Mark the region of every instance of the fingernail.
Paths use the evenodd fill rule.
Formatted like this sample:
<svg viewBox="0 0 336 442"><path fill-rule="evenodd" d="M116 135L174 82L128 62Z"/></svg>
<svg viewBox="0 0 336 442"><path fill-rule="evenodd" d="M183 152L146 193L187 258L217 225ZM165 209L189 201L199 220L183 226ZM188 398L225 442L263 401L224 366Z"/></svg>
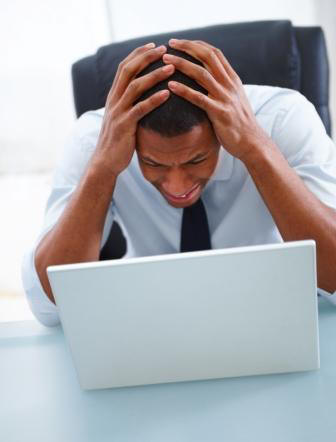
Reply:
<svg viewBox="0 0 336 442"><path fill-rule="evenodd" d="M166 49L167 48L163 45L160 46L156 49L160 52L164 52Z"/></svg>
<svg viewBox="0 0 336 442"><path fill-rule="evenodd" d="M169 81L168 84L168 86L172 88L172 89L177 87L177 83L173 81Z"/></svg>
<svg viewBox="0 0 336 442"><path fill-rule="evenodd" d="M147 44L144 46L147 48L154 48L155 47L155 43L152 42Z"/></svg>
<svg viewBox="0 0 336 442"><path fill-rule="evenodd" d="M164 90L160 92L160 96L163 98L168 96L169 94L169 90Z"/></svg>
<svg viewBox="0 0 336 442"><path fill-rule="evenodd" d="M163 59L168 61L173 59L173 57L172 56L168 54L164 54Z"/></svg>
<svg viewBox="0 0 336 442"><path fill-rule="evenodd" d="M177 39L170 39L169 42L170 45L173 46L177 43Z"/></svg>

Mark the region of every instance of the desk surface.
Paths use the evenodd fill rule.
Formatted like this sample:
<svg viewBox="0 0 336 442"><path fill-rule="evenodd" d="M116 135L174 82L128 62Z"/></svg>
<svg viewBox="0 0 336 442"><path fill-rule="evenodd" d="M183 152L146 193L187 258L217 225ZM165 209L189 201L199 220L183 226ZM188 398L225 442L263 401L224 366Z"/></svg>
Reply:
<svg viewBox="0 0 336 442"><path fill-rule="evenodd" d="M58 442L62 441L81 442L129 441L136 442L237 441L310 442L336 440L336 308L320 298L319 303L319 315L321 366L319 371L288 374L248 377L91 391L82 391L79 386L68 349L61 328L47 329L33 321L0 324L0 439L7 442Z"/></svg>

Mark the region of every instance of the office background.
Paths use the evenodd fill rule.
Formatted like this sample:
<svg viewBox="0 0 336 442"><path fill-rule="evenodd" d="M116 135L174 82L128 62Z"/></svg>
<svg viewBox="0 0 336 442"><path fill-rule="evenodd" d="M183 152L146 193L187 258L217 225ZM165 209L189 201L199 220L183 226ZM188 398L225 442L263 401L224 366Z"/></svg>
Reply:
<svg viewBox="0 0 336 442"><path fill-rule="evenodd" d="M0 321L28 319L32 316L24 299L20 273L20 265L23 252L32 243L40 228L52 172L75 119L70 72L71 64L78 59L95 52L97 48L107 43L144 35L221 23L274 19L290 19L297 26L319 25L324 29L330 62L330 97L332 117L335 137L336 119L336 6L334 0L256 0L252 1L208 0L202 6L190 0L170 0L164 3L151 0L135 1L99 0L61 0L57 2L37 0L13 0L0 5L0 43L3 56L0 72L0 187L1 209L0 252Z"/></svg>

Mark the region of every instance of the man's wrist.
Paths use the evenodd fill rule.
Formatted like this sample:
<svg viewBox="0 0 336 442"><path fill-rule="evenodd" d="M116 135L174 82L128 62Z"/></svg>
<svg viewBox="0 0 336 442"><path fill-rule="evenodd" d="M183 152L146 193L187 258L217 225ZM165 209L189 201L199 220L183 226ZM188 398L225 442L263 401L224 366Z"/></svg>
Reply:
<svg viewBox="0 0 336 442"><path fill-rule="evenodd" d="M271 160L275 155L277 156L281 153L274 143L272 139L265 134L265 135L250 141L245 153L240 159L244 164L248 170L252 170L256 168L260 168L264 163Z"/></svg>
<svg viewBox="0 0 336 442"><path fill-rule="evenodd" d="M91 179L96 179L100 181L104 181L105 183L109 183L112 185L114 185L120 173L120 172L114 169L106 160L105 156L95 153L92 158L88 166L87 174L89 175Z"/></svg>

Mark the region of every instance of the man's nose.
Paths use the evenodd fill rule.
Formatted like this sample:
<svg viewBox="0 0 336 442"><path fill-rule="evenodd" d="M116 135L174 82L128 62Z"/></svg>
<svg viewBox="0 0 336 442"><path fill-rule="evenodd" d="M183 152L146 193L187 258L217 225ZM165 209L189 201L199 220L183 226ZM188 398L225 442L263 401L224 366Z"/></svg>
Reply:
<svg viewBox="0 0 336 442"><path fill-rule="evenodd" d="M164 179L162 183L163 190L172 195L177 197L183 195L189 191L193 187L193 182L185 171L178 167L171 167L166 173Z"/></svg>

